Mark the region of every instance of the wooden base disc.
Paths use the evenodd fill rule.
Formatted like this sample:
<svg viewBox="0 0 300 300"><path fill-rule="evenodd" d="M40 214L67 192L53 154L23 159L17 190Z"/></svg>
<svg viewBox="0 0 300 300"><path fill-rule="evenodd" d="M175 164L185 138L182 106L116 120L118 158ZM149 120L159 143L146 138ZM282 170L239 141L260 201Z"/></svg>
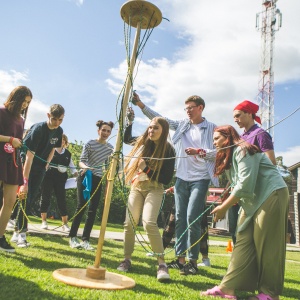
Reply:
<svg viewBox="0 0 300 300"><path fill-rule="evenodd" d="M87 269L73 268L71 269L67 268L64 269L58 269L53 272L53 277L57 280L62 282L66 284L78 287L94 289L113 290L117 290L133 288L135 285L135 281L132 279L126 276L114 273L108 272L105 273L105 279L101 280L97 279L93 279L86 276Z"/></svg>
<svg viewBox="0 0 300 300"><path fill-rule="evenodd" d="M162 19L162 14L159 8L153 4L147 1L141 0L128 0L121 8L120 14L122 18L128 25L136 28L138 23L141 23L141 29L145 29L152 28L157 26L161 23Z"/></svg>

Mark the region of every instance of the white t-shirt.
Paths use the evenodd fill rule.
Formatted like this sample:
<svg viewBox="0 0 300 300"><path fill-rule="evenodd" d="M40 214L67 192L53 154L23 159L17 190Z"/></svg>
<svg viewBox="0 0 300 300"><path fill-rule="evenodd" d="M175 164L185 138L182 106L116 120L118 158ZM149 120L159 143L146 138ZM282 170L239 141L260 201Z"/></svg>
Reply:
<svg viewBox="0 0 300 300"><path fill-rule="evenodd" d="M203 123L203 122L199 124L191 124L191 127L182 135L181 140L181 146L178 153L179 157L183 157L187 156L187 158L182 158L178 160L176 176L177 177L185 181L196 181L204 179L210 179L209 173L204 159L200 159L192 155L187 155L184 150L189 147L196 148L204 148L204 143L202 140L203 133L200 131L204 130L201 128Z"/></svg>

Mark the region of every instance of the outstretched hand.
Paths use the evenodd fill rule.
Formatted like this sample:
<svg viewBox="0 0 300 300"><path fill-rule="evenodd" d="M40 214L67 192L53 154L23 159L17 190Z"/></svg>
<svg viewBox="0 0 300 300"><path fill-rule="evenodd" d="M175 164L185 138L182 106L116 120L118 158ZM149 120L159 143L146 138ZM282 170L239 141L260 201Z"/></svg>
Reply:
<svg viewBox="0 0 300 300"><path fill-rule="evenodd" d="M134 110L130 107L127 107L127 109L126 116L129 124L132 124L134 120L135 116Z"/></svg>
<svg viewBox="0 0 300 300"><path fill-rule="evenodd" d="M135 105L136 105L138 104L136 103L141 101L138 94L134 91L133 94L131 102Z"/></svg>
<svg viewBox="0 0 300 300"><path fill-rule="evenodd" d="M214 222L220 221L221 220L225 218L226 212L227 211L222 205L218 205L220 206L215 207L211 213L212 214L214 215Z"/></svg>
<svg viewBox="0 0 300 300"><path fill-rule="evenodd" d="M140 159L139 162L138 166L141 171L143 171L146 167L147 166L145 161L143 160L145 159Z"/></svg>
<svg viewBox="0 0 300 300"><path fill-rule="evenodd" d="M165 193L168 194L174 194L174 186L171 187L165 190Z"/></svg>

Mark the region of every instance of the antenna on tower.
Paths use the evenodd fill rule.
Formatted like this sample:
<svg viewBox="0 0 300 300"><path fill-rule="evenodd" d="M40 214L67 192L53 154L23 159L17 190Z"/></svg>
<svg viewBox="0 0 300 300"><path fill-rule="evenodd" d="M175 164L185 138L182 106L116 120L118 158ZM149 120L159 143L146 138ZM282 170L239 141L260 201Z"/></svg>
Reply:
<svg viewBox="0 0 300 300"><path fill-rule="evenodd" d="M260 116L262 123L262 127L269 132L274 140L274 83L273 60L273 53L275 36L275 32L281 28L282 24L282 14L279 9L276 8L276 4L277 0L262 0L263 11L256 14L256 29L261 31L261 61L260 68L259 91L257 98L258 103L260 107Z"/></svg>

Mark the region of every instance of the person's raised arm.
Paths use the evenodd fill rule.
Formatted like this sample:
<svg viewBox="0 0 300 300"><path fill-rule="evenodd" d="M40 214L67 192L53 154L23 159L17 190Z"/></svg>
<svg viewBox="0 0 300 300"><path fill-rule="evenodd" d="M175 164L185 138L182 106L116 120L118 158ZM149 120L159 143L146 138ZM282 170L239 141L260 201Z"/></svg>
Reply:
<svg viewBox="0 0 300 300"><path fill-rule="evenodd" d="M146 106L145 105L140 99L139 95L137 93L133 92L132 103L137 106L141 109L142 109Z"/></svg>

